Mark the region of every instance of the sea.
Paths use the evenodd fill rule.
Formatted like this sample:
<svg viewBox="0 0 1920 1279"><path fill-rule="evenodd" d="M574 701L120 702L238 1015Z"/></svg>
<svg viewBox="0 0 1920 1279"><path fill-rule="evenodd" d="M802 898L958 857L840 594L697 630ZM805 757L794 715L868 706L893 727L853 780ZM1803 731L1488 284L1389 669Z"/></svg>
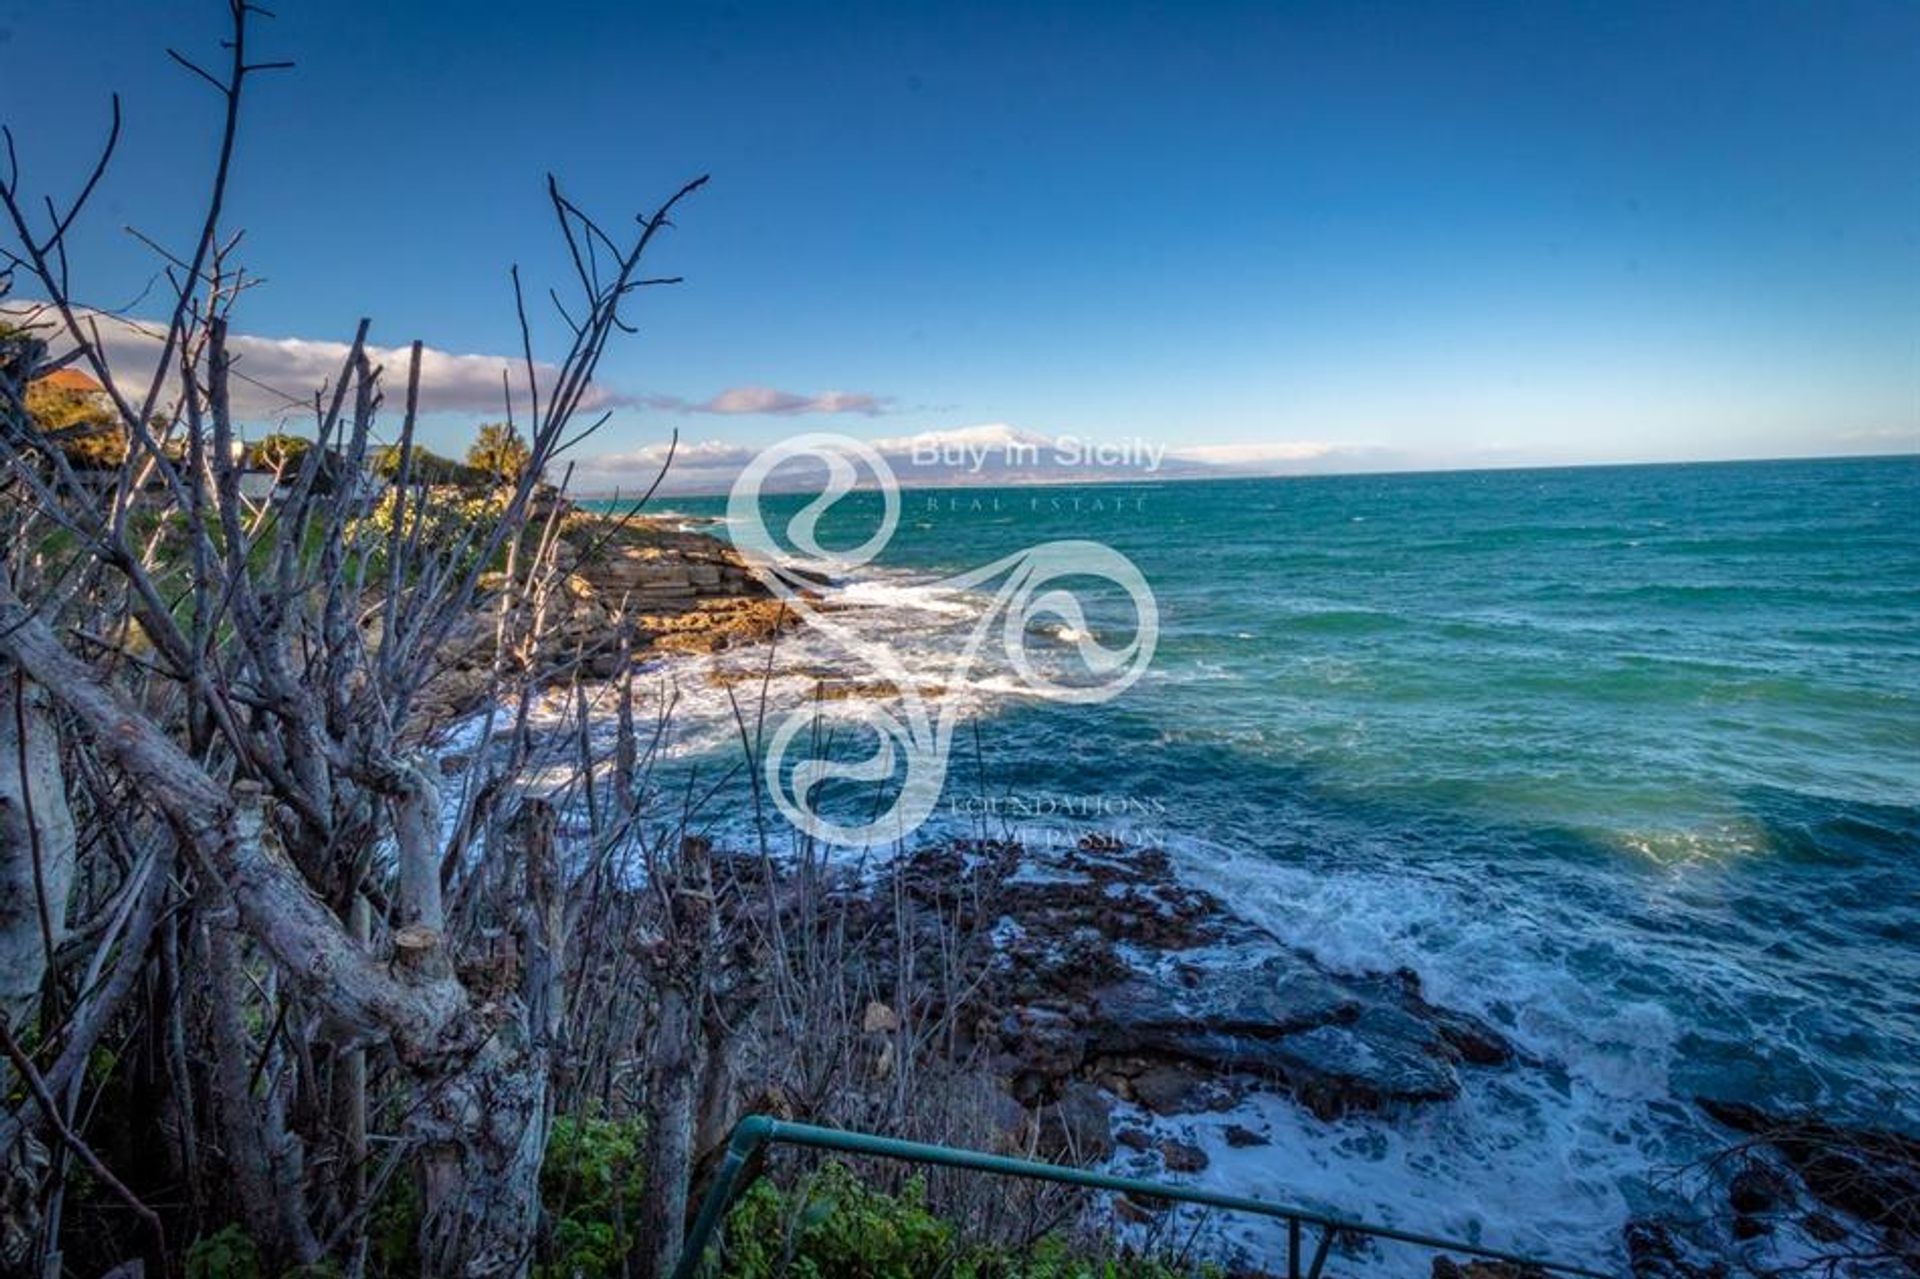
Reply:
<svg viewBox="0 0 1920 1279"><path fill-rule="evenodd" d="M764 649L660 662L642 673L649 704L669 718L660 783L716 839L763 839L782 823L756 767L776 722L809 699L819 677L882 682L874 646L893 656L928 715L953 725L939 803L908 841L988 834L1039 843L1100 832L1167 849L1184 874L1281 940L1342 971L1416 970L1430 999L1486 1017L1521 1047L1525 1065L1468 1072L1460 1099L1399 1114L1321 1121L1280 1098L1166 1123L1212 1156L1203 1183L1378 1222L1606 1266L1619 1262L1621 1225L1638 1214L1698 1209L1702 1158L1728 1140L1694 1105L1703 1094L1920 1134L1920 457L904 490L891 540L824 590L834 623ZM1054 541L1100 542L1129 559L1152 590L1157 636L1144 671L1109 701L1040 696L1009 654L1060 673L1137 633L1138 602L1097 578L1070 580L1009 626L993 583L967 574ZM820 543L858 547L884 517L882 493L856 489L819 514ZM813 705L844 732L839 750L871 753L873 696ZM654 503L725 535L724 498ZM797 494L762 499L772 528L814 502ZM1222 1137L1229 1124L1256 1124L1272 1144L1236 1149ZM1260 1248L1258 1227L1226 1225L1227 1237ZM1424 1274L1424 1260L1386 1258L1384 1270Z"/></svg>

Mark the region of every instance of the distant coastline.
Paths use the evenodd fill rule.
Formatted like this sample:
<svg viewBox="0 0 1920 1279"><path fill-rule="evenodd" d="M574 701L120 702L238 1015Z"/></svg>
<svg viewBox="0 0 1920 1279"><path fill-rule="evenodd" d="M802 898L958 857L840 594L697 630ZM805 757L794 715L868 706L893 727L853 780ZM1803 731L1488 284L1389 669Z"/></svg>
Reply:
<svg viewBox="0 0 1920 1279"><path fill-rule="evenodd" d="M1149 485L1290 480L1320 480L1376 476L1409 477L1487 474L1542 473L1745 465L1832 464L1920 461L1920 447L1906 451L1720 458L1496 464L1453 467L1419 466L1292 471L1219 468L1205 472L1183 469L1157 471L1096 468L1068 476L1014 472L929 478L909 469L897 475L902 493L932 490L1030 488L1079 488L1097 485ZM731 483L702 483L684 488L673 486L670 473L653 498L724 499ZM595 488L569 494L575 501L593 504L630 503L638 500L634 491ZM762 488L768 494L800 494L818 491L818 482L801 478L785 482L777 475ZM862 481L855 490L872 490L873 484Z"/></svg>

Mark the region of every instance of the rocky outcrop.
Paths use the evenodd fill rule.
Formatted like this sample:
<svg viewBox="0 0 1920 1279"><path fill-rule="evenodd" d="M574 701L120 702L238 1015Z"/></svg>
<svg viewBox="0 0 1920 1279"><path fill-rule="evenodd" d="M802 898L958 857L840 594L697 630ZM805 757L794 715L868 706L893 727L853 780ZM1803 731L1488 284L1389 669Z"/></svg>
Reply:
<svg viewBox="0 0 1920 1279"><path fill-rule="evenodd" d="M577 512L567 515L554 551L559 577L546 600L539 641L533 652L536 676L547 682L615 678L629 662L660 654L708 653L765 642L799 620L749 572L738 553L720 538L648 518L614 520ZM481 602L440 647L438 673L423 693L413 718L418 731L426 733L471 711L494 687L497 579L484 580Z"/></svg>
<svg viewBox="0 0 1920 1279"><path fill-rule="evenodd" d="M1496 1032L1460 1014L1433 1010L1398 976L1345 977L1329 973L1298 953L1276 948L1253 962L1222 968L1193 985L1156 976L1134 977L1098 993L1093 1050L1104 1058L1198 1066L1217 1073L1240 1072L1279 1084L1322 1118L1353 1109L1380 1109L1396 1103L1446 1100L1458 1094L1460 1064L1502 1064L1511 1054ZM1149 1094L1146 1102L1160 1108L1169 1103L1164 1096ZM1242 945L1255 950L1259 941L1248 938ZM1461 1041L1472 1045L1471 1055L1460 1050Z"/></svg>
<svg viewBox="0 0 1920 1279"><path fill-rule="evenodd" d="M1468 1015L1428 1004L1411 973L1336 974L1236 917L1223 901L1178 881L1164 852L1130 851L1104 841L1048 853L986 843L915 853L896 866L908 895L930 912L950 912L959 900L994 922L995 945L975 1001L974 1034L1008 1092L1025 1106L1043 1111L1089 1085L1162 1115L1225 1108L1256 1087L1284 1092L1321 1117L1440 1101L1459 1094L1462 1070L1509 1062L1513 1052L1495 1029ZM1194 1163L1184 1151L1169 1163Z"/></svg>
<svg viewBox="0 0 1920 1279"><path fill-rule="evenodd" d="M658 520L637 518L623 522L577 514L569 518L564 534L567 545L562 562L572 570L567 584L578 596L628 614L662 616L690 611L713 599L766 597L768 593L729 544L710 534L686 529Z"/></svg>
<svg viewBox="0 0 1920 1279"><path fill-rule="evenodd" d="M1060 861L1053 879L1012 897L1005 916L1020 928L1004 955L1010 999L1027 999L1000 1019L1000 1044L1025 1076L1052 1077L1065 1069L1086 1071L1119 1095L1163 1114L1227 1105L1250 1086L1277 1087L1322 1117L1456 1097L1462 1066L1504 1063L1512 1054L1498 1032L1472 1018L1426 1004L1410 974L1337 975L1235 917L1220 900L1175 881L1163 853L1077 850Z"/></svg>

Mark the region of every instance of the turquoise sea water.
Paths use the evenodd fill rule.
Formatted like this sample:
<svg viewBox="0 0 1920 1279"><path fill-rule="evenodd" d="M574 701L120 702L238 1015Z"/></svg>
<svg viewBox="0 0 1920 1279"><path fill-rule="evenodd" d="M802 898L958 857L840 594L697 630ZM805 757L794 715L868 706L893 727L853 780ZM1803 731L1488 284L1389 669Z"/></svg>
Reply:
<svg viewBox="0 0 1920 1279"><path fill-rule="evenodd" d="M1079 707L1002 694L989 659L949 695L966 699L965 747L932 830L977 828L987 795L997 822L1065 830L1125 827L1176 851L1184 869L1277 933L1338 967L1415 967L1435 998L1489 1015L1540 1060L1537 1068L1479 1080L1442 1114L1324 1124L1278 1109L1259 1118L1284 1141L1217 1160L1209 1176L1255 1191L1561 1252L1611 1251L1620 1220L1675 1191L1662 1178L1715 1140L1688 1100L1703 1092L1920 1130L1920 459L1902 458L912 492L880 568L852 578L868 628L934 671L971 627L967 599L927 584L1050 538L1094 538L1120 549L1144 571L1160 606L1159 646L1148 675L1114 703ZM874 527L879 497L848 495L821 524L852 544ZM1085 625L1097 639L1126 631L1132 613L1096 592ZM678 501L674 509L716 515L721 502ZM770 515L798 509L801 499L769 499Z"/></svg>

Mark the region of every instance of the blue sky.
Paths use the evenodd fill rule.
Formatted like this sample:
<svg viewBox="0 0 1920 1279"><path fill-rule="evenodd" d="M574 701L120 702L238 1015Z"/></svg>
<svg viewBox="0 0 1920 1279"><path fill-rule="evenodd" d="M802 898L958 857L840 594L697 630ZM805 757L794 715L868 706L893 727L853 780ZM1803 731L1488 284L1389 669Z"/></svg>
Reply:
<svg viewBox="0 0 1920 1279"><path fill-rule="evenodd" d="M1221 447L1289 469L1881 452L1920 449L1920 7L1908 3L971 5L385 5L282 0L255 40L299 68L256 82L230 222L248 229L245 259L268 282L245 301L237 326L263 339L343 340L370 313L377 341L492 356L517 349L505 268L557 282L563 269L541 186L550 168L579 202L611 221L653 203L689 175L713 174L653 264L688 283L648 294L601 376L624 405L594 447L635 458L677 426L688 440L749 447L806 428L892 438L996 423L1013 432ZM106 93L121 90L129 117L121 160L76 247L86 301L123 305L155 270L127 223L176 245L191 235L191 192L208 167L217 103L162 50L211 51L223 4L0 0L0 116L15 128L29 188L69 190L104 123ZM478 418L445 412L429 434L450 447ZM262 344L255 370L298 378Z"/></svg>

